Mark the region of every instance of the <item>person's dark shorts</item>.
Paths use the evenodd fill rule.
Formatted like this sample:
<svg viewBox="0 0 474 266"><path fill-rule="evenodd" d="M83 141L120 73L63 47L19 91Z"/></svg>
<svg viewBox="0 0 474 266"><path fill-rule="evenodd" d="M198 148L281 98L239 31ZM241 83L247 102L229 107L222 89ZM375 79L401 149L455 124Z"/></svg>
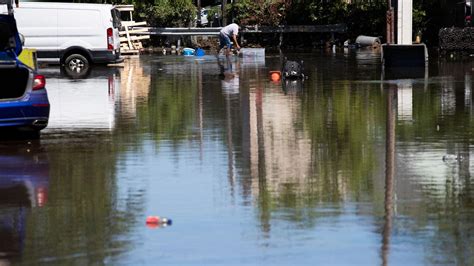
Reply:
<svg viewBox="0 0 474 266"><path fill-rule="evenodd" d="M219 36L220 46L221 50L224 46L227 46L229 49L232 48L232 44L228 35L224 33L221 32Z"/></svg>

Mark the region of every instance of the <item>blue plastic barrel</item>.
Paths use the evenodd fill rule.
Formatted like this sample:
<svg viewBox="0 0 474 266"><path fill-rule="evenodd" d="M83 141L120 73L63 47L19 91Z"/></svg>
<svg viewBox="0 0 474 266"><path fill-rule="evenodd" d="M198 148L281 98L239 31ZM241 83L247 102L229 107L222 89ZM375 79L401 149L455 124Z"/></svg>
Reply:
<svg viewBox="0 0 474 266"><path fill-rule="evenodd" d="M203 49L199 48L197 49L196 50L195 55L198 56L204 56L205 55L205 51Z"/></svg>

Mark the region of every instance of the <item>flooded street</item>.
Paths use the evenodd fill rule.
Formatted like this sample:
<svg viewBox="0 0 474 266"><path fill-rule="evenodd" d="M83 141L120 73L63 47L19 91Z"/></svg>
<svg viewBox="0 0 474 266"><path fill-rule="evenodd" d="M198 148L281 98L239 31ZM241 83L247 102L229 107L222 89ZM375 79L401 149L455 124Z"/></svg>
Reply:
<svg viewBox="0 0 474 266"><path fill-rule="evenodd" d="M341 52L286 54L289 59L304 60L306 81L273 82L269 78L269 71L280 70L282 59L277 53L261 59L235 59L218 65L215 57L147 56L126 61L124 68L97 67L82 77L73 77L53 67L40 70L46 77L51 109L50 123L38 140L0 140L0 263L26 264L131 265L386 265L474 265L474 184L471 180L471 152L474 141L473 62L449 62L432 58L428 69L412 70L401 74L382 71L379 54L371 51ZM173 219L172 226L152 228L145 223L150 214ZM226 75L218 74L223 67Z"/></svg>

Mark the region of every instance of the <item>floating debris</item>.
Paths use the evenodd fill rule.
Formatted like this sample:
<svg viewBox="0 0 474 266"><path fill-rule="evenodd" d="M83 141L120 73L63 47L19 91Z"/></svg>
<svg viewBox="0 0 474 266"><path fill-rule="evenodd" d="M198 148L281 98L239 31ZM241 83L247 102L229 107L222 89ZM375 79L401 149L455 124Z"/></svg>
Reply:
<svg viewBox="0 0 474 266"><path fill-rule="evenodd" d="M164 217L154 216L148 216L146 220L146 223L147 227L152 228L164 227L172 225L172 220Z"/></svg>

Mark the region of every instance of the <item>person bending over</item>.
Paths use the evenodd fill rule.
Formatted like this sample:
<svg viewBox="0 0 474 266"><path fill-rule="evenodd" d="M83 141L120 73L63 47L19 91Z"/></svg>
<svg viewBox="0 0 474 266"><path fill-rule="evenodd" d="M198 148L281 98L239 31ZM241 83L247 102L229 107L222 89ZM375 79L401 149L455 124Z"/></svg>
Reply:
<svg viewBox="0 0 474 266"><path fill-rule="evenodd" d="M226 47L226 55L230 55L230 51L232 47L232 46L231 37L238 51L239 49L240 51L240 47L237 40L237 36L240 28L236 23L232 23L222 28L220 32L220 52L225 45Z"/></svg>

